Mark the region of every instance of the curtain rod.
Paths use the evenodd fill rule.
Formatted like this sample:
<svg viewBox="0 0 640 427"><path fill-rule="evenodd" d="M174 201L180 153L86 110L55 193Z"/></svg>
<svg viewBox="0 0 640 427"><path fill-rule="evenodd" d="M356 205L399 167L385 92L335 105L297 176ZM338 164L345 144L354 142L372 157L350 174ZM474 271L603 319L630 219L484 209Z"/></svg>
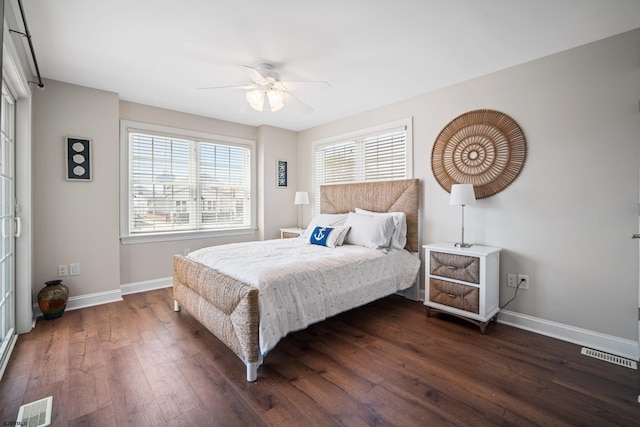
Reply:
<svg viewBox="0 0 640 427"><path fill-rule="evenodd" d="M12 30L8 30L21 35L27 38L29 46L35 69L37 76L38 82L29 81L29 83L33 83L37 85L40 89L44 89L45 85L43 84L34 49L27 23L25 14L22 2L22 0L17 0L19 6L22 19L24 26L25 31L23 32Z"/></svg>

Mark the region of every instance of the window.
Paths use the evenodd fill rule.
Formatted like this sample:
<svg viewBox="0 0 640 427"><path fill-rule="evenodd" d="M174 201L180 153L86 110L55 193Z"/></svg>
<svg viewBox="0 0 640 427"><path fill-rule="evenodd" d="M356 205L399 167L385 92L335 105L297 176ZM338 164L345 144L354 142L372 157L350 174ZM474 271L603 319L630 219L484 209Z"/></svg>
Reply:
<svg viewBox="0 0 640 427"><path fill-rule="evenodd" d="M320 185L335 184L357 182L407 179L412 177L412 139L411 118L324 141L315 142L314 147L315 209L318 214L320 210Z"/></svg>
<svg viewBox="0 0 640 427"><path fill-rule="evenodd" d="M122 238L124 243L198 237L202 235L227 235L253 231L255 227L255 195L253 169L255 154L255 142L188 131L123 121L121 135L124 144L122 152L127 154L123 161L122 209Z"/></svg>

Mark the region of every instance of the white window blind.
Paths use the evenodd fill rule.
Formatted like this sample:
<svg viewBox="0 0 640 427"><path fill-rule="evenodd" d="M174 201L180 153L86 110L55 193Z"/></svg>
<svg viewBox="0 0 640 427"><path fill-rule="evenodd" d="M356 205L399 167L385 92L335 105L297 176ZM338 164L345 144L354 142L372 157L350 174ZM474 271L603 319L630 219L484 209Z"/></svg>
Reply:
<svg viewBox="0 0 640 427"><path fill-rule="evenodd" d="M129 129L128 134L128 208L127 217L128 229L123 233L130 236L195 231L210 231L244 229L252 227L253 197L251 166L253 147L240 144L206 141L185 137L178 137Z"/></svg>
<svg viewBox="0 0 640 427"><path fill-rule="evenodd" d="M338 138L329 142L319 142L314 147L315 187L315 208L317 214L320 210L320 185L372 181L397 180L410 178L412 174L411 167L411 130L410 122L406 124L379 128L373 131L366 131L343 138Z"/></svg>

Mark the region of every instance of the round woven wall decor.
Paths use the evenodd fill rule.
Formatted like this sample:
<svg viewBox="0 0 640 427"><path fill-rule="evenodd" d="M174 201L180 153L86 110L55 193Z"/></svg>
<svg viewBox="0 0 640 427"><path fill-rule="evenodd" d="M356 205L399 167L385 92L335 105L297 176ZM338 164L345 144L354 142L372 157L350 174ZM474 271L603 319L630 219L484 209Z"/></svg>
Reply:
<svg viewBox="0 0 640 427"><path fill-rule="evenodd" d="M486 198L503 190L517 178L524 164L526 157L526 141L523 133L517 122L507 115L493 110L473 110L459 116L446 125L437 137L433 147L431 160L434 176L443 189L450 193L452 184L474 184L476 199Z"/></svg>

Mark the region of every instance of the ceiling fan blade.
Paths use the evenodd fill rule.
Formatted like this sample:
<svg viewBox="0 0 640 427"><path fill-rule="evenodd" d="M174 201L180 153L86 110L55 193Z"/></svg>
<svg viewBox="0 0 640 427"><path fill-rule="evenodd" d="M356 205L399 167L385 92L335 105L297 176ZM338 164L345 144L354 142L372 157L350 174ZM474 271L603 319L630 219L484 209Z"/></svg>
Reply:
<svg viewBox="0 0 640 427"><path fill-rule="evenodd" d="M264 85L269 83L263 75L256 68L246 65L240 65L243 67L251 71L251 80L258 84Z"/></svg>
<svg viewBox="0 0 640 427"><path fill-rule="evenodd" d="M304 114L311 114L314 110L312 107L290 94L284 91L283 96L284 94L285 105L290 105L297 109Z"/></svg>
<svg viewBox="0 0 640 427"><path fill-rule="evenodd" d="M201 90L220 89L242 89L246 90L253 89L257 88L257 85L243 85L225 86L205 87L195 88L192 90Z"/></svg>

